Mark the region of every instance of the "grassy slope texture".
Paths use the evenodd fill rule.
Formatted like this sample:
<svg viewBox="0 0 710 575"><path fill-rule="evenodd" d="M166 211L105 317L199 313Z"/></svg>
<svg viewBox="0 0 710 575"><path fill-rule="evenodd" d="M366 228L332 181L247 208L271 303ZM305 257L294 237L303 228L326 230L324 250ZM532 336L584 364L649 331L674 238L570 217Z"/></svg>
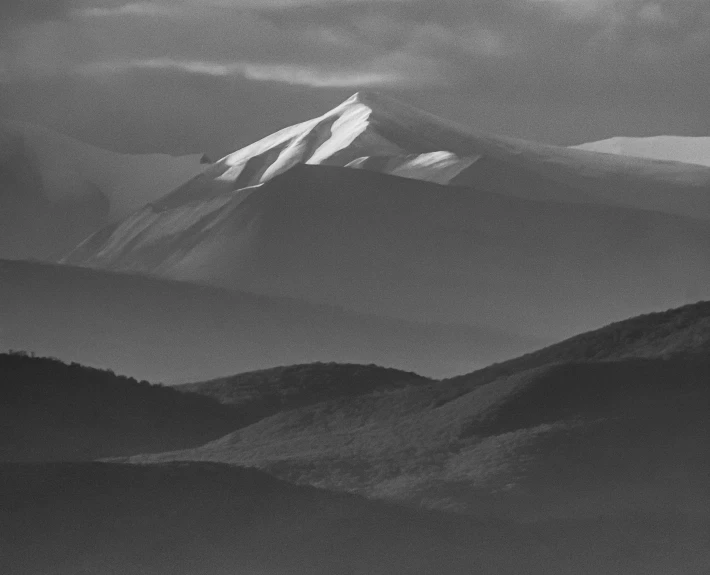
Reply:
<svg viewBox="0 0 710 575"><path fill-rule="evenodd" d="M112 372L89 368L76 364L67 365L56 359L30 357L23 354L0 354L0 461L86 460L101 457L159 451L197 445L218 437L239 426L239 419L232 409L204 396L177 393L174 389L116 375Z"/></svg>
<svg viewBox="0 0 710 575"><path fill-rule="evenodd" d="M416 384L430 383L432 380L413 373L371 365L324 363L315 363L280 367L244 373L229 377L178 386L177 390L195 393L213 398L224 404L232 406L244 420L255 421L278 412L314 404L333 399L350 398L376 391L401 388Z"/></svg>
<svg viewBox="0 0 710 575"><path fill-rule="evenodd" d="M404 386L390 386L352 397L336 397L302 406L285 405L283 410L199 448L131 459L137 461L201 460L256 466L292 481L385 499L476 514L485 513L528 520L591 517L601 514L675 512L692 516L710 509L706 479L710 471L707 446L710 442L710 360L707 355L709 305L704 303L616 324L528 356L459 378L439 382L418 380ZM237 387L254 376L233 379ZM326 365L309 369L333 370Z"/></svg>

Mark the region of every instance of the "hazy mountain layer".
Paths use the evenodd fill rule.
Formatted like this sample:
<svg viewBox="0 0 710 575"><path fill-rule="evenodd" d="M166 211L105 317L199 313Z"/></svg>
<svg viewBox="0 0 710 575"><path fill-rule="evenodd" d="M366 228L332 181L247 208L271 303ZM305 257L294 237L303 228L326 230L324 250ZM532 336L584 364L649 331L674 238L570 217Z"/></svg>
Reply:
<svg viewBox="0 0 710 575"><path fill-rule="evenodd" d="M11 122L0 122L0 257L45 258L63 252L108 223L119 220L148 202L174 189L192 178L203 169L199 155L176 157L159 154L133 155L114 153L91 146L40 127Z"/></svg>
<svg viewBox="0 0 710 575"><path fill-rule="evenodd" d="M474 133L453 122L445 120L379 94L360 92L320 117L283 129L223 158L186 186L206 196L222 191L238 189L267 181L300 163L342 166L365 169L434 182L473 186L483 190L528 198L624 205L710 219L710 169L705 167L596 153Z"/></svg>
<svg viewBox="0 0 710 575"><path fill-rule="evenodd" d="M46 264L0 261L0 351L12 348L113 369L125 374L154 381L181 382L212 378L232 373L303 362L324 361L372 363L418 370L431 376L453 375L539 347L535 341L481 328L421 324L352 313L329 307L321 307L302 302L147 278Z"/></svg>
<svg viewBox="0 0 710 575"><path fill-rule="evenodd" d="M610 139L578 145L573 148L595 152L645 158L694 164L706 166L710 166L710 137L655 136L642 138L622 137L615 137Z"/></svg>
<svg viewBox="0 0 710 575"><path fill-rule="evenodd" d="M493 326L504 330L550 338L561 338L624 317L679 305L710 296L710 223L652 212L616 207L527 200L466 188L447 186L345 168L300 165L260 186L234 192L222 192L205 201L199 191L179 190L87 240L63 260L68 263L119 271L128 271L343 306L359 311L416 320Z"/></svg>

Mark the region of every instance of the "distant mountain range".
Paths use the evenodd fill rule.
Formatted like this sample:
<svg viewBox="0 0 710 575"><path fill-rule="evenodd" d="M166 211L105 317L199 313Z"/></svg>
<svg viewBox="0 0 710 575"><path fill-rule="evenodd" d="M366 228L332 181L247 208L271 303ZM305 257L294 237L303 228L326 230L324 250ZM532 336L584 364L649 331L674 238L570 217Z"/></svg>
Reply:
<svg viewBox="0 0 710 575"><path fill-rule="evenodd" d="M542 342L480 327L420 323L356 313L334 307L318 306L302 301L151 278L33 262L0 261L0 350L25 350L100 367L110 367L118 372L155 382L185 382L287 364L320 361L371 363L416 370L437 377L455 375L539 347Z"/></svg>
<svg viewBox="0 0 710 575"><path fill-rule="evenodd" d="M664 138L649 146L639 140L611 148L603 143L589 144L609 154L478 134L380 94L360 92L320 117L286 128L206 166L197 157L129 156L102 151L40 129L9 123L3 133L2 201L9 202L0 236L0 255L58 261L62 264L135 274L295 300L310 306L333 306L358 314L421 324L455 324L492 338L473 337L477 351L467 363L456 352L447 357L426 355L416 364L408 363L416 354L397 351L385 354L332 352L338 344L326 345L314 357L302 351L277 355L282 363L316 360L369 361L439 375L457 373L534 348L535 342L557 340L630 316L710 298L710 166L632 157L625 152L687 159L689 155L668 156L676 139ZM161 378L173 368L136 372L124 361L113 365L129 372ZM230 371L268 367L274 363L224 364ZM23 347L42 350L46 340L22 336ZM703 155L704 140L685 141L684 148ZM186 377L215 377L226 372L203 368ZM103 354L79 354L82 361L112 361ZM138 353L147 357L154 344Z"/></svg>
<svg viewBox="0 0 710 575"><path fill-rule="evenodd" d="M710 137L655 136L642 138L616 137L605 140L578 145L572 148L596 152L666 161L680 162L705 166L710 166Z"/></svg>
<svg viewBox="0 0 710 575"><path fill-rule="evenodd" d="M165 194L199 173L203 168L200 155L177 157L160 154L131 155L115 153L88 145L45 128L16 122L0 121L0 258L49 258L59 255L105 225L121 219L148 202Z"/></svg>

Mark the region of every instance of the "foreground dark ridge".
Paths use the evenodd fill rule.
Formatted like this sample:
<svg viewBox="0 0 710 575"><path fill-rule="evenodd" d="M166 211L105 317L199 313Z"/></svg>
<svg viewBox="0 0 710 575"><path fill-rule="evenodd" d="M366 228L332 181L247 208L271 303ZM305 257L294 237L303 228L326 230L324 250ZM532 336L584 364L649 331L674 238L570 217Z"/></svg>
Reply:
<svg viewBox="0 0 710 575"><path fill-rule="evenodd" d="M0 465L0 572L17 574L92 575L216 575L252 574L287 575L471 575L516 575L522 573L534 575L664 575L671 573L704 575L710 559L707 517L687 515L672 511L611 517L552 521L522 526L490 518L476 518L401 508L351 496L291 485L256 471L220 465L192 463L144 466L86 463L74 464Z"/></svg>

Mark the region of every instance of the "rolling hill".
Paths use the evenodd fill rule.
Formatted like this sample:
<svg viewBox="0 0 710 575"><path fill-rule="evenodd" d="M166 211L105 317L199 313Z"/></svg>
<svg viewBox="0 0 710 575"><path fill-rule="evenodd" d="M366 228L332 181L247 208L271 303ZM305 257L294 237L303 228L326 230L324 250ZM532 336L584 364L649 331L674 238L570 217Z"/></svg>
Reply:
<svg viewBox="0 0 710 575"><path fill-rule="evenodd" d="M453 375L539 347L538 341L488 329L453 325L424 324L352 313L331 307L317 306L299 301L122 274L30 262L0 261L0 350L17 349L105 368L149 381L173 383L209 379L234 373L297 363L325 361L372 363L412 370L437 377Z"/></svg>
<svg viewBox="0 0 710 575"><path fill-rule="evenodd" d="M710 222L623 207L522 199L470 188L446 186L361 170L300 164L258 186L235 191L223 191L206 200L201 190L180 189L87 239L62 261L69 264L126 272L131 272L336 305L363 312L418 321L491 326L501 330L555 340L626 317L710 297L710 272L704 264L710 260Z"/></svg>
<svg viewBox="0 0 710 575"><path fill-rule="evenodd" d="M199 155L179 157L157 154L133 155L116 153L91 146L41 127L9 121L0 121L0 258L50 258L62 253L105 225L119 220L148 202L174 189L195 176L204 168Z"/></svg>
<svg viewBox="0 0 710 575"><path fill-rule="evenodd" d="M136 463L182 460L219 462L257 467L287 480L411 505L526 521L541 521L652 513L704 514L710 503L706 480L710 465L706 446L710 438L710 402L707 317L708 304L701 304L645 318L636 318L516 360L458 378L436 382L417 381L350 397L334 397L300 406L287 403L281 411L198 448L129 458ZM232 379L236 396L255 385L249 377ZM317 367L327 373L333 367Z"/></svg>
<svg viewBox="0 0 710 575"><path fill-rule="evenodd" d="M337 398L352 397L376 391L427 383L433 381L414 373L371 365L323 363L286 366L244 373L233 376L202 382L184 384L175 388L179 391L190 392L206 396L239 410L246 418L257 420L277 412Z"/></svg>

